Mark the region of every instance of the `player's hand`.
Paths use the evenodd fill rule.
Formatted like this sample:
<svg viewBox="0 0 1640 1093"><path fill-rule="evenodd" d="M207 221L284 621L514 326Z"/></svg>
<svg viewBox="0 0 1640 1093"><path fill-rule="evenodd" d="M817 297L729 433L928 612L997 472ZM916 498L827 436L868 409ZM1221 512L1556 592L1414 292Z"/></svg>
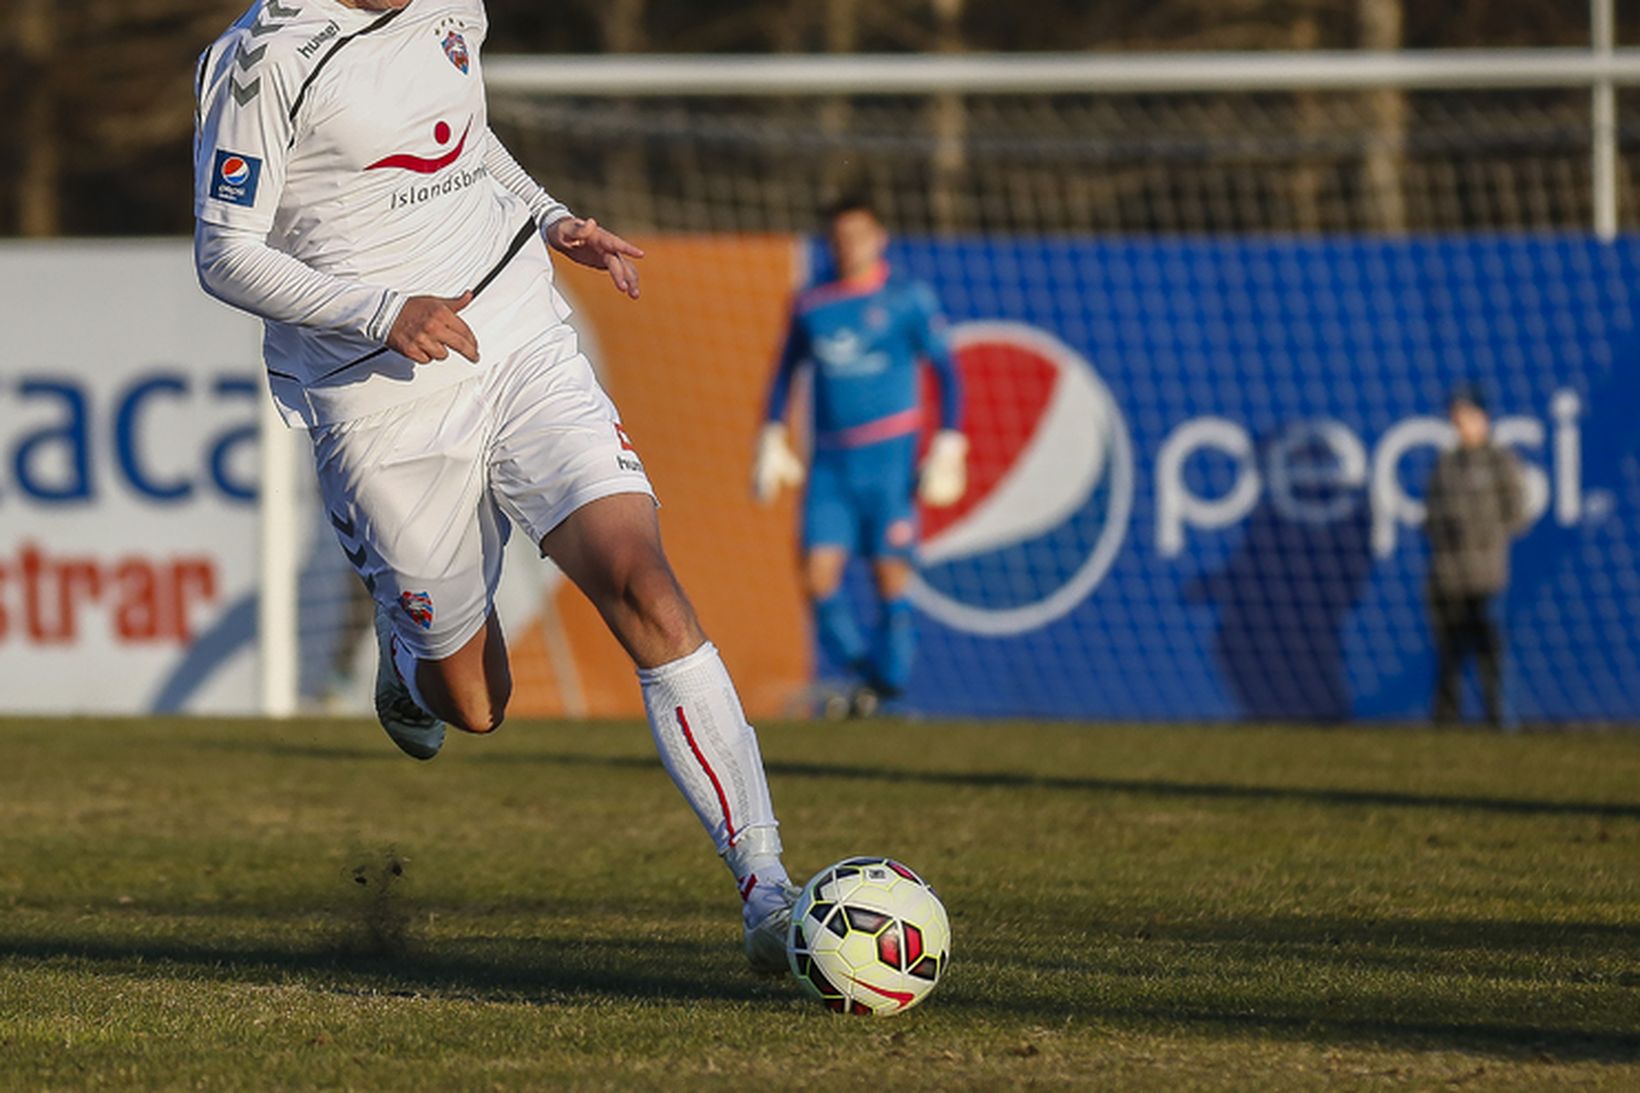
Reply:
<svg viewBox="0 0 1640 1093"><path fill-rule="evenodd" d="M922 465L918 492L921 500L930 507L941 508L956 504L967 490L967 470L966 463L969 446L967 438L958 431L946 429L936 433Z"/></svg>
<svg viewBox="0 0 1640 1093"><path fill-rule="evenodd" d="M633 299L640 298L639 275L633 261L644 257L643 250L598 225L596 220L567 217L552 224L545 233L548 242L558 251L577 263L593 268L607 270L616 288Z"/></svg>
<svg viewBox="0 0 1640 1093"><path fill-rule="evenodd" d="M759 503L766 505L773 501L783 487L790 486L794 488L802 484L805 476L804 465L789 443L785 426L777 423L767 424L760 436L753 472L753 493Z"/></svg>
<svg viewBox="0 0 1640 1093"><path fill-rule="evenodd" d="M445 360L452 349L473 363L478 363L479 353L476 336L459 314L474 298L470 291L457 298L443 298L432 296L416 296L409 299L401 310L388 335L387 347L419 364Z"/></svg>

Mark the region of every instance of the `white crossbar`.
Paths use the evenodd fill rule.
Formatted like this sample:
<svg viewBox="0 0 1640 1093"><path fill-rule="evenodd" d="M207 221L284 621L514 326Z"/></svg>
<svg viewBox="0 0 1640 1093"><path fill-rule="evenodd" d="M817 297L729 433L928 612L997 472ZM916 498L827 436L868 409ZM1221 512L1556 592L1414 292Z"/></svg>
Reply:
<svg viewBox="0 0 1640 1093"><path fill-rule="evenodd" d="M496 55L486 60L486 83L493 91L598 96L886 95L955 92L996 95L1071 93L1100 94L1353 90L1373 88L1436 89L1492 89L1640 85L1640 48L1605 51L1578 49L1530 49L1352 52L1301 51L1244 53L868 55Z"/></svg>

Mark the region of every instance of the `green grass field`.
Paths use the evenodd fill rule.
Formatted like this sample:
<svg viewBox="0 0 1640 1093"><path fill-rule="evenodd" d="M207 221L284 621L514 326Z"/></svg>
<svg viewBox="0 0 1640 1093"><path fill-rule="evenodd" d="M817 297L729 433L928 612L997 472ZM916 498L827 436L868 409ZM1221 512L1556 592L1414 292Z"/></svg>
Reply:
<svg viewBox="0 0 1640 1093"><path fill-rule="evenodd" d="M659 769L643 727L510 724L494 740L455 739L435 763L407 761L368 723L40 722L0 721L0 1088L837 1088L1098 1087L1119 1088L1640 1088L1640 734L1498 737L1470 733L916 725L766 726L761 733L793 867L803 874L851 853L891 852L930 876L951 909L956 937L951 975L925 1007L890 1021L836 1017L742 967L736 895L698 827Z"/></svg>

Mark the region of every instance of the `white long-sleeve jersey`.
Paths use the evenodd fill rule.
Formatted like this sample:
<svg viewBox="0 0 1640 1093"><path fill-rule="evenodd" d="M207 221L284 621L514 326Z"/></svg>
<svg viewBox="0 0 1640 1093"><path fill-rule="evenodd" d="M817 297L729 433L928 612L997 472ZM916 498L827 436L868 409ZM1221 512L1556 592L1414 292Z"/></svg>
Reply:
<svg viewBox="0 0 1640 1093"><path fill-rule="evenodd" d="M483 286L483 295L464 316L480 338L481 355L495 349L483 328L538 300L547 320L566 317L569 310L551 286L551 264L534 233L571 214L525 174L488 128L479 54L487 26L482 0L418 0L395 12L364 12L331 0L259 0L200 58L195 167L196 262L202 283L213 295L265 319L264 352L274 395L288 421L316 425L348 420L429 393L472 374L463 362L417 366L381 348L392 323L410 295L456 296Z"/></svg>

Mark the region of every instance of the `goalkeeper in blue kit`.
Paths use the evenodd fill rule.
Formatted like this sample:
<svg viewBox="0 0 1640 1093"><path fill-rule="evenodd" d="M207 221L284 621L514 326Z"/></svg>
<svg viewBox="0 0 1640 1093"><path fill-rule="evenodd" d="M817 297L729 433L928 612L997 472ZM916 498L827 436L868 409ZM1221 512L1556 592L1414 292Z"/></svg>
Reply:
<svg viewBox="0 0 1640 1093"><path fill-rule="evenodd" d="M754 493L766 504L785 486L800 486L806 474L783 423L794 377L805 366L812 370L811 421L812 458L802 516L804 582L823 652L852 675L848 712L865 717L904 690L910 675L916 639L908 593L918 541L916 502L940 508L956 503L966 490L967 441L961 432L961 389L937 302L928 285L892 276L885 259L889 233L867 201L851 199L839 202L826 212L827 238L837 277L798 296L770 393L754 469ZM867 639L842 588L845 566L853 555L870 561L879 603L874 633ZM936 371L939 390L939 428L920 467L916 455L923 421L919 364L924 361Z"/></svg>

